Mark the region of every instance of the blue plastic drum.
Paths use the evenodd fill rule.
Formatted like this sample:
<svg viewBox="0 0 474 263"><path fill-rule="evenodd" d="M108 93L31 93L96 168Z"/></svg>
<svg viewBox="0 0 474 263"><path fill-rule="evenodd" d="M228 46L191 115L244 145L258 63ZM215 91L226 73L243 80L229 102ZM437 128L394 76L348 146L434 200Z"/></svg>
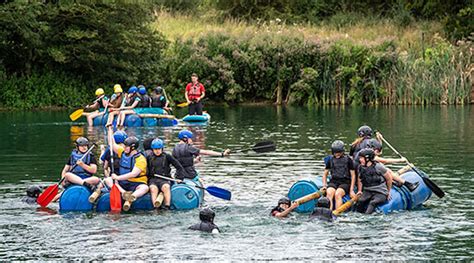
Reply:
<svg viewBox="0 0 474 263"><path fill-rule="evenodd" d="M131 115L127 115L124 122L124 126L131 127L141 127L143 123L142 124L142 119L136 114L129 114Z"/></svg>
<svg viewBox="0 0 474 263"><path fill-rule="evenodd" d="M288 193L288 198L293 201L304 196L317 192L320 188L322 184L322 177L318 177L314 180L310 179L301 180L292 185ZM313 211L317 201L317 199L314 199L298 206L295 210L297 212L304 213L308 213Z"/></svg>
<svg viewBox="0 0 474 263"><path fill-rule="evenodd" d="M139 198L134 202L132 204L129 211L135 211L152 210L154 209L153 205L151 201L151 194L147 194ZM98 212L106 212L110 211L110 195L109 193L105 193L99 198L97 203L96 210Z"/></svg>
<svg viewBox="0 0 474 263"><path fill-rule="evenodd" d="M203 190L196 187L196 186L202 186L199 181L195 180L191 180L185 179L185 184L174 184L171 188L171 208L178 210L187 210L191 209L198 208L202 202L203 198Z"/></svg>
<svg viewBox="0 0 474 263"><path fill-rule="evenodd" d="M60 212L73 212L80 211L82 212L87 211L91 211L93 207L93 204L89 203L88 199L91 194L91 192L87 187L76 185L69 187L63 192L59 201Z"/></svg>

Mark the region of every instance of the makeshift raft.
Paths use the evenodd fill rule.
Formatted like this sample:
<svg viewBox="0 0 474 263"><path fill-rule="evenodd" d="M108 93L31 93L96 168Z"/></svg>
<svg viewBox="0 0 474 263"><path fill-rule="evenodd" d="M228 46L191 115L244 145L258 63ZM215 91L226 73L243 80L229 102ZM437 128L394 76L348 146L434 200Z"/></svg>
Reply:
<svg viewBox="0 0 474 263"><path fill-rule="evenodd" d="M419 207L432 196L432 191L427 186L419 175L413 171L409 171L401 176L406 180L412 183L418 182L419 184L417 188L411 193L405 186L400 187L393 186L390 193L391 195L391 199L376 208L376 211L386 214L394 211L405 210L410 210ZM322 177L316 177L318 178L301 180L292 185L288 193L288 198L292 201L309 194L316 192L322 188ZM296 212L305 213L312 212L318 199L314 199L298 206L295 210ZM343 202L346 202L351 199L348 193L347 195L343 197Z"/></svg>
<svg viewBox="0 0 474 263"><path fill-rule="evenodd" d="M177 120L173 118L166 118L167 112L161 108L134 108L135 114L127 115L124 122L124 126L131 127L154 126L173 126L178 124ZM94 118L93 123L94 126L103 126L107 123L108 117L108 113ZM159 116L161 117L153 117L153 115ZM140 115L145 116L147 117L140 117ZM115 122L117 117L116 116L114 122Z"/></svg>
<svg viewBox="0 0 474 263"><path fill-rule="evenodd" d="M74 186L68 187L62 194L59 202L60 212L86 212L90 211L105 212L110 211L110 198L108 192L102 194L98 199L97 204L93 204L88 201L91 192L87 187L75 185ZM194 180L185 179L183 184L173 184L171 188L171 209L176 210L187 210L197 208L201 205L204 197L204 191L196 186L202 186L197 176ZM139 211L154 210L150 194L146 194L133 202L129 211Z"/></svg>
<svg viewBox="0 0 474 263"><path fill-rule="evenodd" d="M187 115L181 119L185 122L192 123L206 123L209 121L210 121L211 116L207 113L203 113L202 115Z"/></svg>

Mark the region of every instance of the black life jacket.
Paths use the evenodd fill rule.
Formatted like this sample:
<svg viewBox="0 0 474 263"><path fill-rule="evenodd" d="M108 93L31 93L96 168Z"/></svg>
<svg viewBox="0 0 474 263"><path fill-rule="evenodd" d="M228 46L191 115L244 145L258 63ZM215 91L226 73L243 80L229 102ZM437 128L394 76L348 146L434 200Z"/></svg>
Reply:
<svg viewBox="0 0 474 263"><path fill-rule="evenodd" d="M155 154L149 155L147 159L148 169L148 176L152 178L154 174L162 175L163 176L170 177L171 179L170 173L171 175L171 169L170 165L168 161L167 154L163 152L160 156L156 156Z"/></svg>
<svg viewBox="0 0 474 263"><path fill-rule="evenodd" d="M128 98L127 99L125 105L127 107L132 106L135 101L136 98L140 96L137 95L136 94L132 95L132 97ZM140 106L140 102L139 104L136 106Z"/></svg>
<svg viewBox="0 0 474 263"><path fill-rule="evenodd" d="M321 220L330 222L334 221L335 217L332 212L329 208L321 207L316 207L310 216L310 219L312 219L316 218Z"/></svg>
<svg viewBox="0 0 474 263"><path fill-rule="evenodd" d="M278 206L275 207L271 210L270 215L273 216L274 216L274 212L276 212L280 213L284 211L284 209L278 205Z"/></svg>
<svg viewBox="0 0 474 263"><path fill-rule="evenodd" d="M116 173L118 173L120 168L120 159L117 153L113 152L113 157L114 161L113 166L115 174ZM111 165L110 150L110 149L105 150L108 152L107 158L105 158L109 163L109 168L111 168L110 165Z"/></svg>
<svg viewBox="0 0 474 263"><path fill-rule="evenodd" d="M151 107L156 108L164 108L166 104L166 98L162 95L153 95L151 98Z"/></svg>
<svg viewBox="0 0 474 263"><path fill-rule="evenodd" d="M358 161L359 160L355 160L358 156L359 151L368 147L368 144L370 140L370 138L364 138L359 144L353 145L352 144L350 153L354 159L357 163Z"/></svg>
<svg viewBox="0 0 474 263"><path fill-rule="evenodd" d="M178 143L173 150L172 154L180 163L183 167L183 168L192 167L194 166L194 155L187 149L191 146L188 144Z"/></svg>
<svg viewBox="0 0 474 263"><path fill-rule="evenodd" d="M331 179L338 180L351 180L351 177L349 167L349 162L353 162L352 161L349 156L345 155L344 155L339 158L335 158L333 155L330 161L331 163L331 170L330 168L331 174Z"/></svg>
<svg viewBox="0 0 474 263"><path fill-rule="evenodd" d="M142 101L141 99L141 104L139 104L139 107L145 108L149 108L151 105L151 99L149 95L145 94L141 96Z"/></svg>
<svg viewBox="0 0 474 263"><path fill-rule="evenodd" d="M385 179L383 175L384 174L382 174L376 170L375 166L376 162L372 162L372 165L367 167L362 165L359 165L358 169L358 173L362 183L363 187L367 187L376 186L385 183Z"/></svg>
<svg viewBox="0 0 474 263"><path fill-rule="evenodd" d="M216 229L219 231L219 228L214 223L210 222L202 222L198 223L189 227L189 229L194 230L202 231L205 232L212 233L213 230Z"/></svg>
<svg viewBox="0 0 474 263"><path fill-rule="evenodd" d="M106 101L108 100L106 96L103 97L103 98L98 101L99 109L104 109L105 107L104 99Z"/></svg>

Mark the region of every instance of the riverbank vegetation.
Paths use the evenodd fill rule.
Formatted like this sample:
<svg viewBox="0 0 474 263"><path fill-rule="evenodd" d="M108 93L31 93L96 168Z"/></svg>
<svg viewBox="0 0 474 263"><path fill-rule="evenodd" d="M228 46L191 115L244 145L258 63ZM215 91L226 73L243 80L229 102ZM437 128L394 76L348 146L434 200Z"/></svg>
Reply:
<svg viewBox="0 0 474 263"><path fill-rule="evenodd" d="M163 85L170 97L177 101L183 100L183 90L192 71L198 73L212 101L233 103L259 101L307 105L322 104L462 104L470 102L474 67L472 61L474 49L471 36L474 7L467 2L455 1L447 8L432 1L416 5L401 1L364 1L358 5L337 1L299 1L294 5L287 1L185 1L157 0L152 3L64 4L27 4L16 3L0 4L0 24L4 25L0 33L0 106L16 108L31 108L52 105L67 106L78 105L91 99L95 88L104 86L109 93L113 84L117 82L125 86L144 84L149 87Z"/></svg>

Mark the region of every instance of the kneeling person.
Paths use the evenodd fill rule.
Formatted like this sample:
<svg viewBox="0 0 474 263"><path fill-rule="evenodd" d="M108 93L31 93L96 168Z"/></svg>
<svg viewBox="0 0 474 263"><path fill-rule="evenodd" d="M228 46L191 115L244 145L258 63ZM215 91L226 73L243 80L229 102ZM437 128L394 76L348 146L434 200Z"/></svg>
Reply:
<svg viewBox="0 0 474 263"><path fill-rule="evenodd" d="M151 148L153 152L147 156L147 170L149 187L151 195L152 203L156 209L160 204L157 200L158 195L161 190L164 196L164 204L165 208L169 209L171 200L170 181L162 178L156 177L154 175L159 175L171 178L171 169L170 165L174 166L176 170L176 174L178 179L184 179L185 177L184 173L185 173L184 169L180 163L172 155L168 154L163 151L164 146L164 142L160 139L156 138L151 142Z"/></svg>
<svg viewBox="0 0 474 263"><path fill-rule="evenodd" d="M196 224L189 227L190 228L188 229L201 231L215 234L219 233L219 229L217 225L214 224L215 212L209 208L205 208L201 210L199 215L200 219L201 222Z"/></svg>

